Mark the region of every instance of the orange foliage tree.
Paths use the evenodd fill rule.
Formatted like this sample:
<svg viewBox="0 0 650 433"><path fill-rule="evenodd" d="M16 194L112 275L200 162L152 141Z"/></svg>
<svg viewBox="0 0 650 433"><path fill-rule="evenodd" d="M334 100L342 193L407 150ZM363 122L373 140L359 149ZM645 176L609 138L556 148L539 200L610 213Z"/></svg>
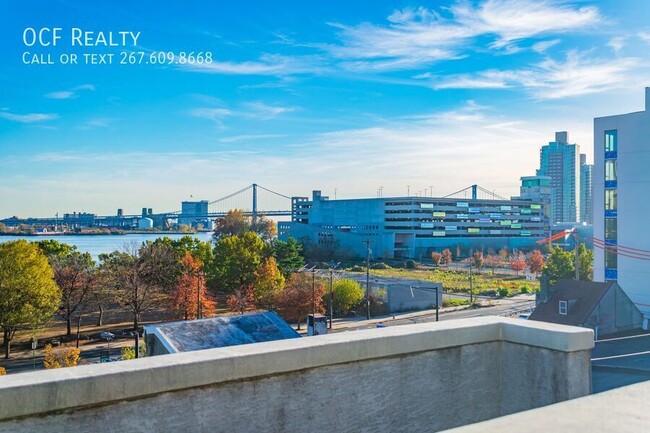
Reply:
<svg viewBox="0 0 650 433"><path fill-rule="evenodd" d="M287 320L292 321L297 321L299 330L302 322L315 306L316 314L323 314L325 310L322 299L327 290L325 283L319 279L313 279L313 275L305 273L293 273L287 281L284 289L278 297L276 302L280 315Z"/></svg>
<svg viewBox="0 0 650 433"><path fill-rule="evenodd" d="M433 252L431 255L434 265L439 266L441 262L442 258L442 254L441 254L437 252Z"/></svg>
<svg viewBox="0 0 650 433"><path fill-rule="evenodd" d="M528 265L532 273L539 275L542 271L545 263L544 258L540 250L534 250L527 258Z"/></svg>
<svg viewBox="0 0 650 433"><path fill-rule="evenodd" d="M251 311L257 308L254 289L250 288L243 289L236 289L234 293L228 296L226 302L228 307L231 311L236 312L243 314L247 311Z"/></svg>
<svg viewBox="0 0 650 433"><path fill-rule="evenodd" d="M521 254L517 255L515 255L511 256L510 261L510 266L512 270L516 271L517 275L519 275L519 271L520 272L524 270L526 266L526 262L525 257Z"/></svg>
<svg viewBox="0 0 650 433"><path fill-rule="evenodd" d="M450 249L446 249L442 251L442 258L441 256L442 261L445 265L449 265L452 261L452 254Z"/></svg>
<svg viewBox="0 0 650 433"><path fill-rule="evenodd" d="M197 308L200 299L200 311L202 317L207 317L214 316L216 312L216 302L207 290L205 283L206 278L202 273L202 263L187 251L181 260L181 273L176 286L172 291L169 300L169 308L173 318L178 319L188 320L197 318L198 313Z"/></svg>

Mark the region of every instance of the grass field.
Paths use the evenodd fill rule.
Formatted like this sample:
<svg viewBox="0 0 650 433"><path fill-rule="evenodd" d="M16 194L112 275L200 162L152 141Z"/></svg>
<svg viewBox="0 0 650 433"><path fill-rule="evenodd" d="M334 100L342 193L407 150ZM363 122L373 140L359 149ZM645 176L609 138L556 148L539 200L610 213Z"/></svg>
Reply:
<svg viewBox="0 0 650 433"><path fill-rule="evenodd" d="M413 269L391 268L389 269L371 269L370 274L374 276L393 278L404 278L435 282L442 282L445 291L458 292L469 292L469 273L464 271L458 271L442 269ZM490 270L483 270L479 273L473 272L473 283L474 293L479 294L488 291L492 291L499 292L500 288L504 294L506 289L509 297L518 293L534 292L539 290L539 280L526 280L524 276L492 274Z"/></svg>

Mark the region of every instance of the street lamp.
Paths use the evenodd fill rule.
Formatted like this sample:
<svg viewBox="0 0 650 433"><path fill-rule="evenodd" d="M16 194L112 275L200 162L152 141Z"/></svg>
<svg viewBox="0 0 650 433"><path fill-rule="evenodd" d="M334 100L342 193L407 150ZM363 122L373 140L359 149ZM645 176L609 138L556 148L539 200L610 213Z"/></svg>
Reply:
<svg viewBox="0 0 650 433"><path fill-rule="evenodd" d="M31 337L30 341L31 343L32 354L33 360L33 369L35 372L35 350L37 346L37 340L35 337Z"/></svg>
<svg viewBox="0 0 650 433"><path fill-rule="evenodd" d="M107 331L104 331L99 335L107 341L108 349L108 360L106 361L110 362L110 341L114 338L114 334L111 333Z"/></svg>

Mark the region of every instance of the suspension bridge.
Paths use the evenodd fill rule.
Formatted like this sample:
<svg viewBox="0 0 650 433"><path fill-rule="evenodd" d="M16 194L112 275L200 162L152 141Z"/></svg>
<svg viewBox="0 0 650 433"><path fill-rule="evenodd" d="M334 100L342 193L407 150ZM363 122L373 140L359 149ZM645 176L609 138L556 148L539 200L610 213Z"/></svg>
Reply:
<svg viewBox="0 0 650 433"><path fill-rule="evenodd" d="M260 185L254 183L237 191L215 200L188 201L182 203L182 209L178 210L162 212L154 212L152 208L142 208L141 214L124 214L120 208L115 215L106 215L102 216L90 213L67 213L60 217L40 218L30 218L24 219L13 217L2 221L5 225L12 226L24 224L56 227L60 225L66 225L78 227L127 227L134 226L140 218L152 218L155 227L165 226L171 220L175 220L181 223L186 222L190 224L199 220L210 220L223 217L231 210L238 209L245 215L255 220L259 216L279 217L291 215L292 204L293 198L277 192Z"/></svg>

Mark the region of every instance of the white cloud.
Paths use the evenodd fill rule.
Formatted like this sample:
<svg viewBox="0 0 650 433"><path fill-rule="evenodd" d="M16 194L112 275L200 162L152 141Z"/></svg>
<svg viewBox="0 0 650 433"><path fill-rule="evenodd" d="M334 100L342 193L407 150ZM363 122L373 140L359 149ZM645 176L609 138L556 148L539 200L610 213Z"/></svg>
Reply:
<svg viewBox="0 0 650 433"><path fill-rule="evenodd" d="M395 11L388 18L388 24L383 26L367 23L351 26L335 23L329 24L339 29L340 45L324 46L334 56L342 60L344 67L358 71L396 70L413 68L444 60L462 58L473 40L480 36L495 37L490 46L510 55L521 50L514 42L545 34L569 32L587 28L599 22L600 16L597 7L589 6L576 8L563 1L537 0L488 0L476 6L468 2L458 1L448 8L448 18L435 11L420 7L416 9L410 8ZM548 42L537 45L537 49L547 48L557 42Z"/></svg>
<svg viewBox="0 0 650 433"><path fill-rule="evenodd" d="M0 111L0 118L21 123L34 123L48 121L56 119L59 117L57 114L37 113L21 114L11 113L7 111Z"/></svg>
<svg viewBox="0 0 650 433"><path fill-rule="evenodd" d="M279 106L269 105L265 103L257 101L259 102L249 102L242 104L248 111L243 114L247 117L250 117L263 120L269 120L278 116L284 113L292 112L296 110L296 107Z"/></svg>
<svg viewBox="0 0 650 433"><path fill-rule="evenodd" d="M180 67L191 71L216 74L237 75L271 75L278 76L293 75L309 73L317 73L322 70L322 58L315 56L310 56L296 57L273 54L263 54L258 61L232 62L215 60L211 63L181 65Z"/></svg>
<svg viewBox="0 0 650 433"><path fill-rule="evenodd" d="M650 44L650 31L642 31L637 34L640 39L647 44Z"/></svg>
<svg viewBox="0 0 650 433"><path fill-rule="evenodd" d="M561 42L561 40L559 39L553 39L551 40L546 40L535 43L532 47L533 51L540 53L544 53L545 51Z"/></svg>
<svg viewBox="0 0 650 433"><path fill-rule="evenodd" d="M233 114L231 110L224 108L207 108L204 107L200 108L191 109L188 113L190 116L211 121L220 129L224 129L223 119Z"/></svg>
<svg viewBox="0 0 650 433"><path fill-rule="evenodd" d="M558 61L548 58L533 67L519 70L490 70L472 74L452 76L442 80L435 88L491 88L522 87L538 99L554 99L596 93L627 86L631 82L630 77L633 72L640 64L637 58L620 58L615 61L608 59L588 59L584 53L572 51L567 54L565 61Z"/></svg>
<svg viewBox="0 0 650 433"><path fill-rule="evenodd" d="M607 44L610 47L617 53L624 47L624 42L625 38L623 37L614 37L609 40Z"/></svg>
<svg viewBox="0 0 650 433"><path fill-rule="evenodd" d="M55 99L73 99L78 97L80 91L94 91L96 86L89 84L85 84L83 85L77 86L73 88L68 90L56 91L48 93L44 95L46 98Z"/></svg>

